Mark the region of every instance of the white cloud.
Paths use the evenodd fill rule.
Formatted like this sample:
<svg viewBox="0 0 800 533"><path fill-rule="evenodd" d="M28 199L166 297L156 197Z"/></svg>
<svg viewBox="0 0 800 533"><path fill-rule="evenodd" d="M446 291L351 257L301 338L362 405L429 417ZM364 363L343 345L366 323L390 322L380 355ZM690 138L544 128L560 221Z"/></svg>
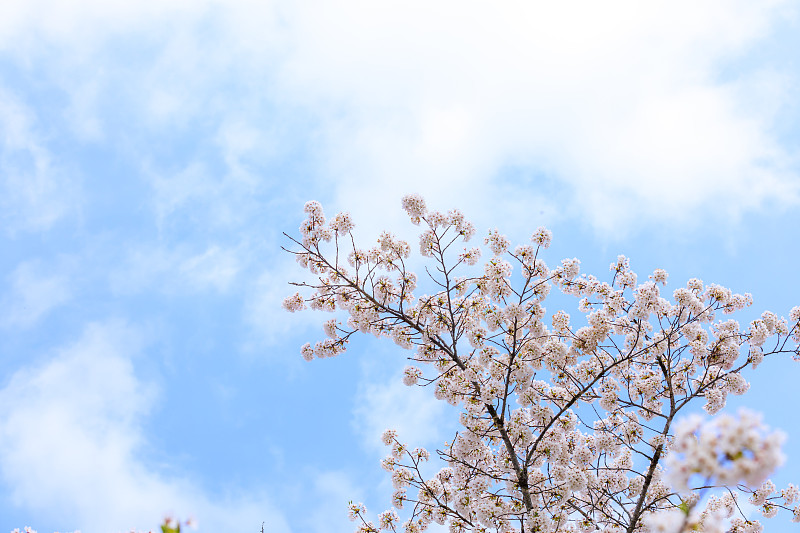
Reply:
<svg viewBox="0 0 800 533"><path fill-rule="evenodd" d="M297 526L304 531L319 533L326 533L336 531L352 531L355 525L347 518L347 502L352 501L357 501L364 496L364 487L359 487L344 473L335 471L310 473L308 479L312 481L304 486L304 498L309 498L309 493L313 494L313 501L317 503L312 506L307 514L298 517Z"/></svg>
<svg viewBox="0 0 800 533"><path fill-rule="evenodd" d="M247 198L256 186L247 174L240 172L219 176L214 175L200 162L192 162L186 168L174 173L161 173L150 178L153 189L153 204L159 225L163 227L170 222L169 218L179 214L186 215L197 223L207 227L235 227L244 221L243 215L252 207Z"/></svg>
<svg viewBox="0 0 800 533"><path fill-rule="evenodd" d="M211 246L204 252L182 261L179 268L184 277L193 285L199 287L212 287L221 292L226 290L236 278L239 270L239 260L234 251L220 248L219 246Z"/></svg>
<svg viewBox="0 0 800 533"><path fill-rule="evenodd" d="M387 450L381 441L381 436L386 429L395 429L398 433L398 438L412 447L421 446L441 446L444 441L453 436L446 433L455 426L448 423L448 406L434 397L431 387L410 387L403 385L400 374L395 374L387 381L376 382L370 381L361 381L356 399L357 405L353 412L353 423L362 440L362 444L365 448L378 452L382 457Z"/></svg>
<svg viewBox="0 0 800 533"><path fill-rule="evenodd" d="M46 42L57 42L69 46L69 52L86 51L103 44L103 40L121 32L138 29L162 17L178 17L191 15L195 3L184 0L130 3L123 0L57 0L53 2L45 0L11 1L5 5L4 16L0 24L0 50L7 51L15 50L26 55ZM35 28L35 34L30 36L29 31Z"/></svg>
<svg viewBox="0 0 800 533"><path fill-rule="evenodd" d="M300 269L290 257L284 257L279 259L273 267L264 271L249 283L244 303L243 318L253 331L253 345L275 344L286 338L290 332L306 331L313 326L319 326L331 316L322 316L309 310L290 314L282 307L283 300L288 296L299 291L297 287L291 286L288 282L298 280ZM301 290L301 294L308 296L310 292ZM299 361L299 345L298 345L296 354Z"/></svg>
<svg viewBox="0 0 800 533"><path fill-rule="evenodd" d="M225 162L224 171L211 171L205 163L195 160L176 172L161 170L155 172L147 168L148 180L152 188L152 204L160 230L168 229L173 223L185 223L187 219L205 229L239 230L252 222L257 211L264 208L259 195L272 184L267 180L260 179L253 174L248 165L248 160L256 146L267 144L264 136L257 135L249 124L224 124L219 128L214 148Z"/></svg>
<svg viewBox="0 0 800 533"><path fill-rule="evenodd" d="M132 248L124 265L109 275L113 291L125 294L140 291L155 284L162 290L169 292L191 291L202 292L211 290L221 293L227 292L236 281L243 264L242 249L211 244L201 251L185 246L170 248L162 246L141 246Z"/></svg>
<svg viewBox="0 0 800 533"><path fill-rule="evenodd" d="M0 86L0 223L5 231L13 234L20 231L40 231L49 229L60 219L78 207L79 196L74 178L68 178L54 162L51 153L45 145L42 134L38 130L37 119L32 111L25 106L16 95Z"/></svg>
<svg viewBox="0 0 800 533"><path fill-rule="evenodd" d="M784 14L785 3L694 3L684 2L595 4L511 3L504 7L474 3L425 5L391 2L369 10L355 2L328 7L323 3L292 13L297 46L281 78L299 101L324 109L342 105L350 112L327 123L330 175L339 182L341 203L358 205L373 220L384 208L383 197L395 201L403 191L418 190L459 203L506 206L508 192L494 189L496 175L511 165L556 177L567 191L569 216L583 216L599 230L621 229L633 221L698 220L709 210L725 217L772 203L784 206L798 202L797 163L771 133L776 108L775 98L761 98L750 89L753 84L772 86L767 93L786 100L788 88L785 78L752 68L723 83L717 73L769 33L772 22ZM514 195L526 197L538 186L534 179L529 190L514 189ZM532 207L539 207L543 199L534 197Z"/></svg>
<svg viewBox="0 0 800 533"><path fill-rule="evenodd" d="M222 125L217 137L222 158L279 137L277 124L253 121L278 116L269 109L300 110L298 121L311 128L319 178L335 185L339 203L370 223L385 216L385 201L395 204L402 193L417 190L478 212L490 205L508 213L511 206L587 220L600 232L623 231L633 224L675 222L697 224L771 206L795 206L800 198L797 159L772 128L791 97L798 76L789 63L768 65L737 63L771 35L780 20L796 20L796 8L787 0L754 3L749 1L572 3L510 2L499 5L476 2L388 2L366 6L361 1L255 3L244 0L226 3L224 9L211 2L138 2L80 2L74 12L62 1L40 18L28 2L14 2L5 29L6 42L31 32L59 45L46 50L83 50L94 62L107 63L104 43L127 39L145 42L151 59L116 73L141 121L154 128L175 127L200 116ZM157 183L162 215L193 195L238 199L259 180L248 174L232 190L201 175L206 170L191 165L172 183ZM498 186L508 168L534 177L525 185ZM542 175L557 184L557 198L542 192ZM18 54L46 53L28 41ZM91 115L84 100L76 107Z"/></svg>
<svg viewBox="0 0 800 533"><path fill-rule="evenodd" d="M67 274L60 272L44 272L41 264L37 262L23 262L9 275L11 290L2 301L2 309L0 316L0 324L6 327L30 327L54 309L62 305L71 299L72 293L70 279Z"/></svg>
<svg viewBox="0 0 800 533"><path fill-rule="evenodd" d="M86 533L106 533L110 531L128 531L130 527L151 528L168 512L181 517L196 516L202 531L224 531L243 524L255 525L266 519L271 525L270 531L285 532L289 529L280 511L263 495L255 494L216 497L205 493L189 479L160 473L141 459L141 453L147 444L142 423L145 416L155 405L158 395L153 386L136 377L133 363L142 346L141 334L125 324L110 322L88 326L78 341L60 351L51 359L16 372L0 392L0 470L5 487L14 505L34 512L37 519L47 523L79 528Z"/></svg>
<svg viewBox="0 0 800 533"><path fill-rule="evenodd" d="M154 176L151 181L154 193L154 207L159 223L196 197L203 197L212 195L215 188L214 181L208 172L198 164L192 164L179 172L166 176Z"/></svg>
<svg viewBox="0 0 800 533"><path fill-rule="evenodd" d="M400 373L396 373L387 380L375 379L371 374L379 367L384 366L384 357L379 361L367 361L365 365L366 372L360 381L355 401L357 405L353 410L352 424L360 437L362 447L372 453L366 457L372 462L372 469L380 474L380 480L375 487L371 487L366 501L370 516L377 517L378 512L388 508L394 491L389 473L378 469L378 457L385 457L390 452L381 440L381 436L386 429L396 429L400 441L413 448L424 447L432 454L430 462L420 465L421 473L426 479L432 477L444 464L437 460L435 450L440 449L446 440L451 440L457 429L458 411L444 402L436 400L430 387L405 386L402 382ZM429 530L434 533L444 533L448 528L432 524ZM405 520L408 515L408 510L400 512L401 520Z"/></svg>

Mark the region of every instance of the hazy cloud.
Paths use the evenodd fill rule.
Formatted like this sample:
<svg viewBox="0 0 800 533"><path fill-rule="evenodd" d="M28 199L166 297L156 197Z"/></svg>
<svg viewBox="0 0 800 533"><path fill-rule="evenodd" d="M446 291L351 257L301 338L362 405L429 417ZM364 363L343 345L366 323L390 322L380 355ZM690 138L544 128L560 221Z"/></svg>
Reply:
<svg viewBox="0 0 800 533"><path fill-rule="evenodd" d="M0 323L7 327L30 327L54 309L68 301L72 296L72 291L69 275L59 272L47 272L39 262L26 262L19 265L10 275L10 290L2 301L2 313L0 317Z"/></svg>
<svg viewBox="0 0 800 533"><path fill-rule="evenodd" d="M156 285L159 289L169 293L186 291L199 292L212 290L221 293L227 292L235 281L242 267L242 249L212 244L203 249L183 245L172 248L154 245L143 245L131 248L124 264L110 273L110 281L114 291L123 294L134 293Z"/></svg>
<svg viewBox="0 0 800 533"><path fill-rule="evenodd" d="M32 510L39 521L79 528L86 533L101 533L152 528L167 512L183 518L196 517L203 531L223 531L242 524L257 524L266 519L280 531L288 531L284 518L265 496L259 494L210 496L189 479L160 472L141 458L149 440L143 430L143 419L154 407L158 394L155 388L137 377L133 362L142 348L141 332L123 323L110 322L89 325L78 340L41 364L16 371L0 394L0 471L12 501L18 507Z"/></svg>
<svg viewBox="0 0 800 533"><path fill-rule="evenodd" d="M450 428L443 426L442 421L448 419L445 415L448 407L445 402L435 399L431 387L408 387L402 383L400 374L395 374L387 381L374 382L365 380L360 383L356 399L357 406L353 412L353 423L362 440L362 444L365 448L377 451L382 457L387 450L381 441L381 436L386 429L395 429L398 433L398 438L412 447L421 446L439 446L450 436L446 433Z"/></svg>
<svg viewBox="0 0 800 533"><path fill-rule="evenodd" d="M41 231L50 229L54 223L78 207L79 199L76 177L70 177L56 164L38 129L37 117L19 98L7 89L0 87L0 223L5 231L13 234L19 231Z"/></svg>
<svg viewBox="0 0 800 533"><path fill-rule="evenodd" d="M250 173L237 156L292 130L298 144L312 138L313 171L321 182L333 184L337 202L351 206L358 219L372 222L385 215L385 200L393 203L408 190L451 198L453 204L479 212L487 204L582 219L606 234L664 222L699 225L708 219L735 218L748 211L797 205L800 193L797 157L773 127L792 96L797 75L779 71L788 65L744 62L787 19L796 24L796 8L787 0L763 2L651 2L577 3L511 2L499 6L476 2L386 2L367 7L359 1L295 3L279 1L260 3L240 0L220 8L211 2L139 2L135 6L118 2L84 2L72 13L61 1L41 19L27 3L13 2L4 32L8 40L25 28L60 46L47 48L25 45L55 62L66 60L50 50L85 49L96 63L108 65L103 43L141 40L147 59L115 72L116 80L143 123L159 129L192 128L201 121L214 125L219 156L228 162L230 176L218 181L198 162L155 182L157 212L164 217L195 197L215 198L209 205L220 220L236 215L235 205L268 177ZM504 185L509 173L525 177L510 188ZM296 117L271 113L272 108L297 111ZM294 121L301 129L281 128L276 121ZM85 99L74 106L93 116Z"/></svg>

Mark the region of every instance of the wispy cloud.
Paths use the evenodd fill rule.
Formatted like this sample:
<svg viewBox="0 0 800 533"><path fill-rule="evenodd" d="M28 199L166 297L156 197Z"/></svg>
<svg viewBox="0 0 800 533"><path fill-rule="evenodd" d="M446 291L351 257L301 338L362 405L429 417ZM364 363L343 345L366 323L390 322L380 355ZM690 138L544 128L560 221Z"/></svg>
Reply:
<svg viewBox="0 0 800 533"><path fill-rule="evenodd" d="M431 387L409 387L403 384L399 372L386 381L362 381L359 385L356 401L357 405L353 412L353 424L357 432L361 437L364 448L375 451L381 456L386 455L386 449L381 440L382 433L387 429L395 429L398 433L398 438L412 447L421 446L439 446L449 437L447 433L451 428L444 425L441 421L447 419L447 404L434 398Z"/></svg>
<svg viewBox="0 0 800 533"><path fill-rule="evenodd" d="M204 531L226 531L246 523L254 526L265 519L275 526L270 531L289 531L284 518L266 496L256 494L220 496L207 494L188 478L162 473L141 457L149 442L143 428L143 419L154 408L159 392L136 375L134 362L142 348L142 335L134 328L118 321L89 325L78 340L41 364L17 371L0 392L0 470L11 499L17 507L30 510L37 521L94 533L152 528L167 511L181 517L195 516Z"/></svg>
<svg viewBox="0 0 800 533"><path fill-rule="evenodd" d="M235 279L239 270L239 261L235 253L230 250L224 250L217 246L212 246L202 253L189 258L180 264L180 271L193 285L202 287L209 286L219 291L225 291Z"/></svg>
<svg viewBox="0 0 800 533"><path fill-rule="evenodd" d="M62 272L48 272L40 262L23 262L9 276L10 290L2 300L2 311L0 311L0 324L6 327L30 327L54 309L66 303L72 296L72 290L69 276Z"/></svg>
<svg viewBox="0 0 800 533"><path fill-rule="evenodd" d="M229 165L228 172L218 174L209 169L201 161L195 161L177 172L162 172L150 178L153 189L153 205L159 227L167 228L178 219L179 223L191 222L204 229L239 228L244 225L256 206L253 195L265 186L246 173L238 159L229 153L233 150L229 145L219 149L225 154Z"/></svg>
<svg viewBox="0 0 800 533"><path fill-rule="evenodd" d="M309 508L309 513L297 519L297 528L307 532L326 533L332 531L350 531L357 525L350 522L347 516L347 503L352 500L357 500L364 497L364 486L359 487L349 476L342 472L330 471L314 473L308 477L313 481L304 487L305 499L312 493L315 504Z"/></svg>
<svg viewBox="0 0 800 533"><path fill-rule="evenodd" d="M68 45L36 48L31 42L19 49L29 54L53 54L52 50L84 49L96 65L110 66L104 43L142 40L144 58L123 69L114 69L109 87L118 87L141 125L154 129L211 128L220 159L272 143L291 130L296 146L311 138L313 171L321 182L330 183L340 204L355 205L358 219L375 221L384 213L384 201L414 189L432 196L447 195L453 203L480 211L484 203L582 219L606 234L669 221L693 225L763 209L796 205L800 197L797 157L773 127L789 102L798 74L780 71L791 65L745 62L784 20L797 20L791 1L747 2L591 3L569 4L511 2L500 6L471 2L402 2L366 8L358 1L301 4L277 1L258 5L242 0L217 10L212 3L153 3L82 3L76 14L62 8L39 20L27 3L15 2L10 16L21 28L36 29L43 41ZM229 161L235 179L217 183L207 177L214 172L190 162L183 173L157 181L159 213L164 216L198 193L218 200L209 207L237 205L243 191L264 180ZM509 171L527 177L525 186L504 187ZM544 185L555 182L558 194L543 194ZM72 106L92 116L90 103ZM217 216L235 215L236 210L219 209ZM20 31L8 25L7 40Z"/></svg>
<svg viewBox="0 0 800 533"><path fill-rule="evenodd" d="M214 291L220 293L226 293L236 281L242 266L242 249L212 244L204 248L191 247L183 245L172 248L156 245L142 245L131 248L124 264L113 270L109 275L112 288L116 293L129 294L156 287L160 290L168 293L181 292L197 292Z"/></svg>
<svg viewBox="0 0 800 533"><path fill-rule="evenodd" d="M297 287L289 285L289 281L297 281L297 267L292 259L288 257L278 258L271 268L263 270L249 282L243 306L243 319L252 329L252 345L274 344L286 339L290 331L296 332L307 331L313 326L317 326L319 335L322 336L321 325L322 321L331 318L307 311L290 315L282 306L283 299L297 291ZM299 344L295 353L299 355Z"/></svg>
<svg viewBox="0 0 800 533"><path fill-rule="evenodd" d="M403 384L399 373L394 373L389 380L376 379L370 376L371 371L367 371L361 381L355 399L357 407L353 411L353 425L361 440L361 447L372 452L366 456L376 465L370 470L376 471L379 457L389 456L389 450L381 441L381 435L387 428L396 430L400 441L406 443L410 448L425 447L435 458L435 450L441 448L444 442L451 439L455 433L457 416L445 402L436 400L430 387L409 387ZM390 508L391 496L394 491L389 474L382 470L378 473L380 481L369 492L367 503L372 517L377 517L378 512ZM434 460L420 465L421 473L429 479L443 465ZM432 524L430 530L435 533L444 533L448 528ZM385 366L385 361L366 363L365 367Z"/></svg>
<svg viewBox="0 0 800 533"><path fill-rule="evenodd" d="M428 6L403 4L368 11L348 1L333 8L298 9L291 20L298 45L281 79L305 104L326 110L343 104L350 113L327 115L328 173L339 182L339 194L373 216L384 207L374 199L413 189L440 196L447 191L455 203L475 203L476 199L506 206L511 191L497 188L497 178L510 168L531 175L530 187L514 187L513 196L532 199L528 207L538 209L547 200L536 194L541 174L556 179L567 193L557 198L567 216L584 218L599 230L623 230L634 221L696 223L710 212L726 217L770 205L794 205L798 199L797 161L771 130L777 101L786 103L790 87L786 79L759 68L744 69L731 79L723 79L718 73L759 42L785 12L786 3L748 4L633 3L568 5L517 3L486 8L480 3Z"/></svg>
<svg viewBox="0 0 800 533"><path fill-rule="evenodd" d="M68 177L55 162L43 139L35 114L11 91L0 85L0 222L5 232L14 234L20 231L40 231L50 229L54 223L70 212L75 212L79 204L78 183L75 176Z"/></svg>

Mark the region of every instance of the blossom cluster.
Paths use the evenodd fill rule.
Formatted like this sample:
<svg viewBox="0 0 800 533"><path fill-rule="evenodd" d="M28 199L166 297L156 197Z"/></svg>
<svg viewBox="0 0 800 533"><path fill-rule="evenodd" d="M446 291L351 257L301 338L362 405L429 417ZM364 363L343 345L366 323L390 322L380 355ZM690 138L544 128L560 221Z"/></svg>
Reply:
<svg viewBox="0 0 800 533"><path fill-rule="evenodd" d="M29 526L25 526L21 531L19 528L12 529L11 533L36 533L38 532ZM73 533L81 533L79 532L81 531L77 530ZM59 532L54 532L57 533Z"/></svg>
<svg viewBox="0 0 800 533"><path fill-rule="evenodd" d="M21 531L19 528L12 529L11 533L36 533L38 532L29 526L25 526ZM73 533L81 533L80 530L77 530ZM58 533L60 532L56 532L54 533Z"/></svg>
<svg viewBox="0 0 800 533"><path fill-rule="evenodd" d="M163 523L160 527L163 533L180 533L181 529L181 522L168 514L164 519ZM29 526L25 526L22 531L18 528L13 529L10 533L36 533L38 532ZM184 522L184 525L190 529L197 529L197 521L191 517ZM136 529L131 529L129 533L137 533ZM81 533L79 529L72 533ZM154 533L152 530L147 533Z"/></svg>
<svg viewBox="0 0 800 533"><path fill-rule="evenodd" d="M394 490L391 508L370 522L363 504L350 504L350 518L359 523L359 531L425 531L432 523L447 525L452 533L479 531L547 533L677 531L702 525L710 531L731 523L734 531L754 531L756 522L729 508L725 494L750 494L768 517L779 507L800 516L794 505L797 488L773 490L761 483L780 462L780 437L764 430L750 413L735 419L719 414L710 425L678 416L699 401L711 416L724 408L729 394L744 394L750 386L741 371L756 368L765 358L783 353L799 356L800 306L791 310L788 320L768 311L745 327L730 316L752 305L752 296L694 278L667 293L668 272L658 268L641 281L625 255L610 264L610 281L582 273L579 259L569 257L549 266L543 255L553 240L549 229L537 228L529 242L515 247L499 230L491 230L483 241L489 253L480 267L481 247L467 247L476 230L459 211L430 211L421 196L409 195L401 201L413 224L421 226L418 248L428 277L421 279L410 270L412 245L386 231L372 248L357 247L350 215L338 214L328 224L320 203L310 201L293 252L299 265L313 273L315 281L294 283L301 289L283 302L292 313L306 308L341 313L324 324L325 339L301 348L304 359L334 357L344 352L353 336L362 333L390 339L409 353L410 365L402 372L405 385L430 387L435 397L460 408L461 430L435 454L443 465L434 476L423 476L420 464L431 459L429 451L408 445L392 430L382 440L392 451L380 464L390 474ZM547 311L543 303L553 289L578 298L578 314ZM701 487L688 484L692 474L714 482ZM702 490L713 491L704 510L698 507ZM730 490L718 499L714 488Z"/></svg>
<svg viewBox="0 0 800 533"><path fill-rule="evenodd" d="M703 423L703 419L698 415L691 416L676 425L671 452L665 463L670 471L669 479L671 486L679 490L688 490L691 476L700 476L703 485L718 484L725 486L735 485L741 482L749 486L760 485L784 460L780 448L785 436L780 432L766 433L766 429L761 423L759 415L746 410L740 410L738 419L724 413L708 423ZM758 497L759 502L763 503L763 498Z"/></svg>

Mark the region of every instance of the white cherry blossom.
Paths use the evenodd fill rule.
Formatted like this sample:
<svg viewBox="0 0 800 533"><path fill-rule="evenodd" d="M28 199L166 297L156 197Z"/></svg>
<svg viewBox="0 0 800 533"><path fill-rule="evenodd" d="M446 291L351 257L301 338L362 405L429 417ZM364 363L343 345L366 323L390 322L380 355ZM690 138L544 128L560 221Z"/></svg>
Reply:
<svg viewBox="0 0 800 533"><path fill-rule="evenodd" d="M311 309L346 313L347 319L325 321L325 339L301 347L304 359L340 356L359 332L393 340L414 362L403 370L403 383L428 387L434 397L459 407L460 431L433 454L404 441L393 429L381 437L391 454L380 462L395 486L390 507L371 522L363 505L350 503L349 514L361 532L392 531L423 532L432 524L446 525L451 532L541 533L756 532L764 529L760 522L742 513L735 497L744 494L766 519L782 513L800 522L800 491L794 484L779 490L767 477L782 463L781 434L764 428L757 415L744 411L736 417L723 413L728 394L745 394L750 386L741 371L755 368L766 358L787 355L800 359L800 306L793 308L786 319L768 310L744 327L732 316L754 303L752 296L692 277L683 287L667 289L668 272L658 268L641 282L628 257L621 255L610 265L610 280L580 273L580 260L543 257L553 238L549 230L538 227L528 244L512 247L510 240L496 229L488 233L489 259L480 267L481 248L464 246L476 231L460 211L430 211L420 195L408 195L401 202L412 223L420 226L419 252L427 263L423 278L409 270L410 245L390 232L382 233L375 248L361 249L345 236L354 228L350 215L339 213L328 224L320 203L307 202L299 238L291 238L298 264L316 276L315 282L295 283L301 290L283 301L287 311ZM552 288L576 298L576 314L544 307ZM419 464L434 458L442 467L432 476L424 476ZM702 406L712 419L683 415ZM433 291L422 295L419 286Z"/></svg>

